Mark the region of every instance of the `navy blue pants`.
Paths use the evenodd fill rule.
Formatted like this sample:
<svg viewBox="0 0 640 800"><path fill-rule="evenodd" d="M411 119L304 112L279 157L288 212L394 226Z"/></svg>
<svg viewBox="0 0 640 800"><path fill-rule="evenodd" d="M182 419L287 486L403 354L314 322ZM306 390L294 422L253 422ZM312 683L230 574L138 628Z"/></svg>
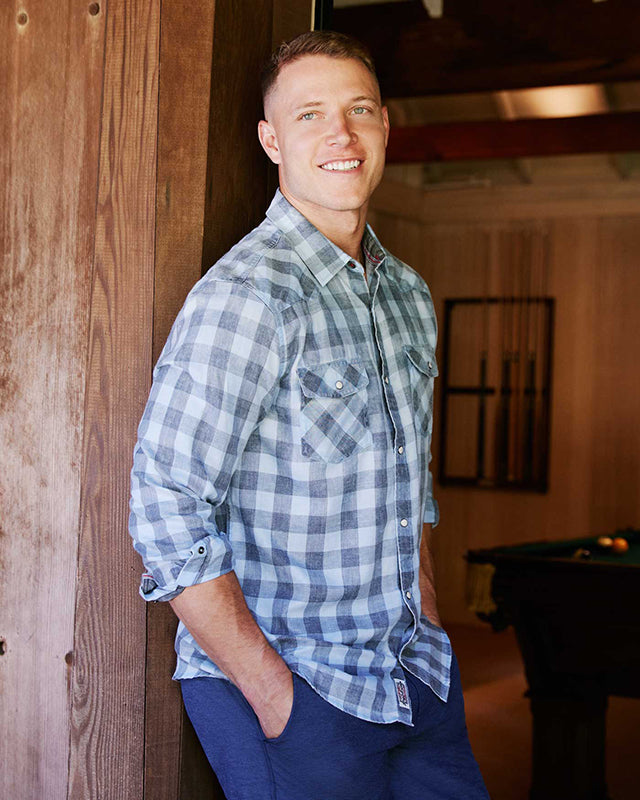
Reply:
<svg viewBox="0 0 640 800"><path fill-rule="evenodd" d="M294 674L294 700L290 718L282 734L274 739L266 739L252 709L239 690L227 681L213 678L197 678L180 681L187 712L228 800L488 800L488 795L469 744L458 668L454 657L449 698L445 704L429 688L407 673L414 727L401 723L381 724L364 721L340 711L320 697L303 679Z"/></svg>

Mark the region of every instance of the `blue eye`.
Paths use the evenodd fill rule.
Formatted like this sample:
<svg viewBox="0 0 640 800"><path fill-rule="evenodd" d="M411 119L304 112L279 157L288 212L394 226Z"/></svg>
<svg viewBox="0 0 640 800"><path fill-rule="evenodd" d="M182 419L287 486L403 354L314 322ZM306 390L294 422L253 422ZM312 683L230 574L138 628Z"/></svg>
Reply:
<svg viewBox="0 0 640 800"><path fill-rule="evenodd" d="M361 115L367 112L368 109L364 107L357 107L353 109L353 113L357 115Z"/></svg>
<svg viewBox="0 0 640 800"><path fill-rule="evenodd" d="M301 119L306 120L311 120L315 118L315 112L307 112L301 115Z"/></svg>

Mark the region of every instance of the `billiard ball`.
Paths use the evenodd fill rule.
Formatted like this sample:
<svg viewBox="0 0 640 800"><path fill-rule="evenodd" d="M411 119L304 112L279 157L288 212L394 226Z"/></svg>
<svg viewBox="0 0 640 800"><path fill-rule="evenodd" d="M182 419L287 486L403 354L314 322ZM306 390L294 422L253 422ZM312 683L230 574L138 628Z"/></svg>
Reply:
<svg viewBox="0 0 640 800"><path fill-rule="evenodd" d="M629 547L628 541L624 538L620 537L613 538L612 551L618 554L624 553L628 551Z"/></svg>
<svg viewBox="0 0 640 800"><path fill-rule="evenodd" d="M600 536L597 540L597 546L603 549L608 549L612 548L613 543L613 539L608 536Z"/></svg>

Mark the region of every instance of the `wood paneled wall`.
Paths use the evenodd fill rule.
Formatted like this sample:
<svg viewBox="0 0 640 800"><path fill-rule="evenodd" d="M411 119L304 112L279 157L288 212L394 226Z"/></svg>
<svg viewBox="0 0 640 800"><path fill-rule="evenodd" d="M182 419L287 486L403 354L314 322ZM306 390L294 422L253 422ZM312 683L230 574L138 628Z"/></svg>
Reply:
<svg viewBox="0 0 640 800"><path fill-rule="evenodd" d="M2 184L0 302L0 503L0 796L13 798L171 800L221 796L183 724L178 689L171 683L173 619L167 607L147 608L136 594L141 567L127 533L129 474L135 432L150 385L151 369L186 293L215 254L259 220L266 206L268 179L254 131L259 117L257 64L268 54L273 34L287 37L309 28L310 4L286 0L235 3L230 0L197 0L187 8L177 0L110 0L100 3L72 0L61 7L34 0L26 6L3 3L0 13L0 177Z"/></svg>
<svg viewBox="0 0 640 800"><path fill-rule="evenodd" d="M378 191L370 218L384 245L423 274L431 289L441 322L445 298L482 295L488 285L499 290L498 272L506 268L485 252L496 232L519 226L545 227L550 238L548 293L557 300L551 410L550 488L547 494L435 486L442 519L434 537L439 599L442 614L448 621L473 622L464 600L465 564L463 557L467 549L546 538L551 539L605 533L630 524L640 528L640 373L635 367L640 328L640 186L619 184L460 191L427 193L389 182ZM439 454L439 426L436 418L434 432L434 466Z"/></svg>
<svg viewBox="0 0 640 800"><path fill-rule="evenodd" d="M70 720L70 688L74 681L74 621L79 512L83 466L85 380L94 243L105 25L104 13L90 14L87 3L68 3L62 8L42 0L25 4L2 3L0 14L0 182L2 186L0 304L0 636L3 641L0 658L0 796L8 798L66 798Z"/></svg>

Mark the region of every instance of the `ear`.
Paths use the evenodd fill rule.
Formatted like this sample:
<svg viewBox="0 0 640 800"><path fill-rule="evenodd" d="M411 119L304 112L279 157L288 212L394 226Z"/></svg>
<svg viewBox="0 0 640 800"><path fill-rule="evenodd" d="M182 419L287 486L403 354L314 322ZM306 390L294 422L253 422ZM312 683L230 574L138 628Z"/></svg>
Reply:
<svg viewBox="0 0 640 800"><path fill-rule="evenodd" d="M385 147L387 146L389 135L390 126L388 114L388 110L386 106L382 106L382 114L383 122L385 130Z"/></svg>
<svg viewBox="0 0 640 800"><path fill-rule="evenodd" d="M263 120L258 123L258 136L261 144L267 155L273 163L280 164L282 160L280 151L278 146L277 137L274 128L269 122Z"/></svg>

